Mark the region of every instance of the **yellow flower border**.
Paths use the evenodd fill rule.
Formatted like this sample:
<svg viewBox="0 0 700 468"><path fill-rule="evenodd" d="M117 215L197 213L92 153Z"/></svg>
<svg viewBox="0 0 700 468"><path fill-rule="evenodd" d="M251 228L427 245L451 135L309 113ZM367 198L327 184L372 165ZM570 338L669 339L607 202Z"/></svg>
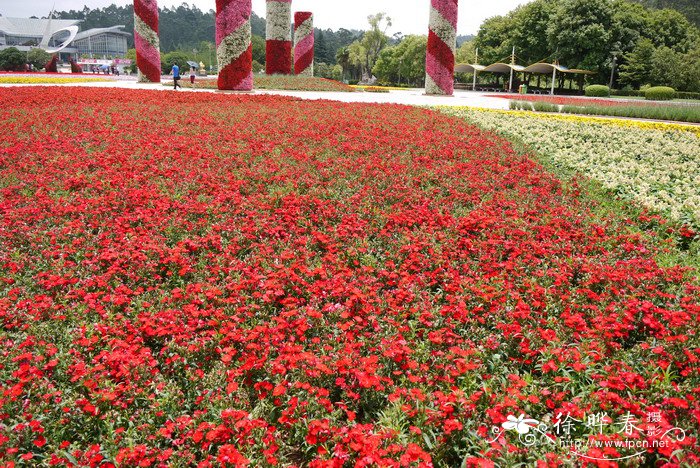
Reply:
<svg viewBox="0 0 700 468"><path fill-rule="evenodd" d="M589 123L611 125L621 127L631 127L649 130L674 131L684 131L700 136L700 125L637 120L621 118L615 118L591 116L585 116L545 113L529 111L519 111L492 109L469 106L437 106L441 108L450 108L456 110L468 110L481 111L518 116L539 118L545 120L554 120L583 123Z"/></svg>
<svg viewBox="0 0 700 468"><path fill-rule="evenodd" d="M22 77L0 76L0 84L67 84L74 83L97 82L104 82L111 81L103 78L91 77L62 78L64 77Z"/></svg>

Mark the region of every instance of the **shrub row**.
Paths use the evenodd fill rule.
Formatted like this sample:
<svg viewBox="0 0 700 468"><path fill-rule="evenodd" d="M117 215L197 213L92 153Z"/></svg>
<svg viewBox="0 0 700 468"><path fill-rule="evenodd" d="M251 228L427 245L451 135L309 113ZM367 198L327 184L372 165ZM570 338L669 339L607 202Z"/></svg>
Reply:
<svg viewBox="0 0 700 468"><path fill-rule="evenodd" d="M586 106L566 105L560 107L554 104L538 102L511 101L510 110L520 110L574 114L608 116L674 121L696 123L700 123L700 106L604 106L590 105Z"/></svg>
<svg viewBox="0 0 700 468"><path fill-rule="evenodd" d="M638 90L624 89L616 90L615 89L611 90L611 96L630 97L645 97L645 90ZM695 92L676 91L676 99L687 99L700 100L700 93Z"/></svg>

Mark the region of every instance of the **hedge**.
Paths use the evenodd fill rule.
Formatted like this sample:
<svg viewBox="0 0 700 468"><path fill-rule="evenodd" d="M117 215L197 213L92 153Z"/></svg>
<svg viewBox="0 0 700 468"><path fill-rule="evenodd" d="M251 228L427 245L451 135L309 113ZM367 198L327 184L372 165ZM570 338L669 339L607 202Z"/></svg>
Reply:
<svg viewBox="0 0 700 468"><path fill-rule="evenodd" d="M645 90L645 99L650 100L671 100L676 97L676 93L675 89L668 87L659 86L657 87L652 87Z"/></svg>
<svg viewBox="0 0 700 468"><path fill-rule="evenodd" d="M610 88L606 86L602 85L590 85L585 88L585 95L591 97L606 97L610 96Z"/></svg>

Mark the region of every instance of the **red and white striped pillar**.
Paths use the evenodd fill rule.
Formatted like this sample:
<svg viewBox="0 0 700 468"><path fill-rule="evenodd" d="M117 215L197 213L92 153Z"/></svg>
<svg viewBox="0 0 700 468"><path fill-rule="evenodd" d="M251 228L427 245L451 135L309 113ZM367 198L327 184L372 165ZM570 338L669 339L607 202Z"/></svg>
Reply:
<svg viewBox="0 0 700 468"><path fill-rule="evenodd" d="M458 0L431 0L428 43L426 57L426 77L425 90L426 94L439 95L452 95L454 90L454 75Z"/></svg>
<svg viewBox="0 0 700 468"><path fill-rule="evenodd" d="M292 0L267 0L266 29L266 72L268 75L273 74L291 74L292 63L291 20L291 4Z"/></svg>
<svg viewBox="0 0 700 468"><path fill-rule="evenodd" d="M159 46L158 26L159 22L157 0L134 0L134 38L138 71L138 81L143 82L148 82L159 83L161 78L161 62Z"/></svg>
<svg viewBox="0 0 700 468"><path fill-rule="evenodd" d="M252 9L252 0L216 0L216 33L217 59L219 64L218 89L227 90L250 91L253 87L252 60L251 25L250 20Z"/></svg>
<svg viewBox="0 0 700 468"><path fill-rule="evenodd" d="M296 12L294 16L295 45L294 52L294 71L295 75L313 76L314 48L314 38L313 15L311 12Z"/></svg>

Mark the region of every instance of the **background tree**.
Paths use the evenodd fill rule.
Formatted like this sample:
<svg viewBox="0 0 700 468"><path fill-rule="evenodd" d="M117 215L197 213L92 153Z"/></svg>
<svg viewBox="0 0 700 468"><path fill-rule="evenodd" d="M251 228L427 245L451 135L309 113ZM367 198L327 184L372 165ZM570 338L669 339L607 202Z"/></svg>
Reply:
<svg viewBox="0 0 700 468"><path fill-rule="evenodd" d="M613 10L612 3L608 0L564 0L553 17L549 30L549 37L550 47L555 53L555 57L568 67L595 70L602 73L609 69L613 42L612 28L613 24Z"/></svg>
<svg viewBox="0 0 700 468"><path fill-rule="evenodd" d="M684 76L684 59L683 55L668 47L663 46L655 49L651 59L651 75L653 82L650 84L657 85L663 85L672 87L676 89L684 88L683 78Z"/></svg>
<svg viewBox="0 0 700 468"><path fill-rule="evenodd" d="M336 60L337 64L341 66L341 77L344 82L347 73L349 73L351 65L350 54L348 47L341 47L336 53Z"/></svg>
<svg viewBox="0 0 700 468"><path fill-rule="evenodd" d="M407 84L415 86L420 86L425 76L425 66L427 42L427 36L417 35L404 36L399 44L382 50L373 68L373 73L379 80L394 84Z"/></svg>
<svg viewBox="0 0 700 468"><path fill-rule="evenodd" d="M657 47L665 46L679 52L685 53L697 44L698 38L697 29L691 26L690 22L680 13L670 9L651 11L650 37Z"/></svg>
<svg viewBox="0 0 700 468"><path fill-rule="evenodd" d="M386 33L388 29L392 25L391 18L382 12L367 17L370 27L369 31L365 32L360 41L361 46L364 56L362 66L364 72L371 73L381 51L387 45L389 38Z"/></svg>
<svg viewBox="0 0 700 468"><path fill-rule="evenodd" d="M161 66L162 70L165 75L169 74L172 68L173 64L177 64L180 68L180 73L184 75L189 69L189 65L186 63L192 59L189 55L183 52L179 51L174 51L162 55L161 60Z"/></svg>
<svg viewBox="0 0 700 468"><path fill-rule="evenodd" d="M252 54L253 60L263 65L265 64L266 48L266 42L264 38L260 36L256 35L251 35L252 45Z"/></svg>
<svg viewBox="0 0 700 468"><path fill-rule="evenodd" d="M516 46L516 53L521 64L535 63L550 58L553 52L548 41L548 32L550 25L557 10L556 4L548 0L536 0L516 9L513 13L511 36L513 45ZM511 51L501 51L509 55Z"/></svg>
<svg viewBox="0 0 700 468"><path fill-rule="evenodd" d="M31 64L34 70L40 70L44 68L51 58L51 54L39 48L32 48L27 54L27 63Z"/></svg>
<svg viewBox="0 0 700 468"><path fill-rule="evenodd" d="M621 84L637 88L641 86L652 82L652 58L655 49L652 41L646 38L641 38L632 52L626 55L625 62L620 67L619 79Z"/></svg>
<svg viewBox="0 0 700 468"><path fill-rule="evenodd" d="M513 44L513 31L515 28L515 21L512 14L505 16L496 16L488 19L483 22L479 30L475 40L475 46L479 48L480 54L480 62L488 64L504 60L511 55Z"/></svg>
<svg viewBox="0 0 700 468"><path fill-rule="evenodd" d="M14 47L10 47L0 51L0 70L9 71L22 71L25 69L26 61L26 55Z"/></svg>

